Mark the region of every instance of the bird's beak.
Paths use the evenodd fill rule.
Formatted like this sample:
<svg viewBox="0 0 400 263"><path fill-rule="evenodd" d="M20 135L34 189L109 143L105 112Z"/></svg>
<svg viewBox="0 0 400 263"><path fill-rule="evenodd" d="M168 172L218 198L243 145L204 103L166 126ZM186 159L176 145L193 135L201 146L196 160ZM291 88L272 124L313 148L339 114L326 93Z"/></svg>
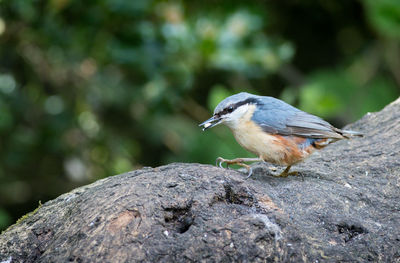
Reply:
<svg viewBox="0 0 400 263"><path fill-rule="evenodd" d="M222 122L222 118L215 115L213 116L209 119L198 125L201 126L199 127L203 126L203 131L204 131L209 128L213 127L221 123Z"/></svg>

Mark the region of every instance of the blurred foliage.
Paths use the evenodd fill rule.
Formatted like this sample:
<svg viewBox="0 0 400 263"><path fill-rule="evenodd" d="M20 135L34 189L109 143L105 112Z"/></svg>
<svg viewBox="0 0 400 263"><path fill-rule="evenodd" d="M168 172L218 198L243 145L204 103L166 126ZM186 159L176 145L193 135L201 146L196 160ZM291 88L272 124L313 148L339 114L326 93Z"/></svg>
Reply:
<svg viewBox="0 0 400 263"><path fill-rule="evenodd" d="M215 127L204 135L196 125L209 117L217 103L227 96L242 91L278 97L305 110L323 117L340 126L359 118L368 111L377 111L397 97L400 91L400 2L396 0L323 1L201 1L100 0L96 1L58 0L44 1L2 0L0 7L0 230L4 228L20 216L36 207L38 200L46 201L77 186L108 176L146 166L156 166L175 161L213 163L218 155L228 158L251 156L237 144L226 127Z"/></svg>

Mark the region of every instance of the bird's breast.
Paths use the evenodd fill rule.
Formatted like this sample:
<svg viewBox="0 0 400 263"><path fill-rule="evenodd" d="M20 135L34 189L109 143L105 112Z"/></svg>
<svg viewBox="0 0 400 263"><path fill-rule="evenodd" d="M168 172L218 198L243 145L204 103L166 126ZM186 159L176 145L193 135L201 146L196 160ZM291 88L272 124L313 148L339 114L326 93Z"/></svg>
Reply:
<svg viewBox="0 0 400 263"><path fill-rule="evenodd" d="M247 150L257 155L265 161L276 164L283 165L292 165L302 160L311 154L315 149L310 140L306 138L291 136L284 136L266 133L257 125L253 121L250 120L244 121L234 127L231 128L235 138L239 144Z"/></svg>

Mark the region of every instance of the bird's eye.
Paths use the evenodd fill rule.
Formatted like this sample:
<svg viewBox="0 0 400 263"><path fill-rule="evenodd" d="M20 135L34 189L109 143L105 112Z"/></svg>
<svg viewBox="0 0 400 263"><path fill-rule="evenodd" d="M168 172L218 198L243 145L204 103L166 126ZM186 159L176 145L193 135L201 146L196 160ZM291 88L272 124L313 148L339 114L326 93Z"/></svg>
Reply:
<svg viewBox="0 0 400 263"><path fill-rule="evenodd" d="M233 108L234 107L230 106L226 109L228 113L229 113L233 112Z"/></svg>

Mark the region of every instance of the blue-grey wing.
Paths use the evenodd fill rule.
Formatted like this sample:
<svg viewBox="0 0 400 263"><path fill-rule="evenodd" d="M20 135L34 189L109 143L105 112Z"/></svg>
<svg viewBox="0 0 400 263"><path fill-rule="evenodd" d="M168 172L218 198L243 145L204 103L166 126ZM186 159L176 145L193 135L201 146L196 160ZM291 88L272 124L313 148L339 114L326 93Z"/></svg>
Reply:
<svg viewBox="0 0 400 263"><path fill-rule="evenodd" d="M285 135L286 136L292 135L309 138L329 138L342 139L341 131L319 117L309 114L279 100L270 100L268 104L257 105L257 108L253 115L252 120L259 124L264 131L273 134Z"/></svg>
<svg viewBox="0 0 400 263"><path fill-rule="evenodd" d="M286 126L290 131L291 134L303 137L312 138L329 138L342 139L344 138L341 133L341 130L334 127L332 125L318 117L304 112L300 112L288 118Z"/></svg>

